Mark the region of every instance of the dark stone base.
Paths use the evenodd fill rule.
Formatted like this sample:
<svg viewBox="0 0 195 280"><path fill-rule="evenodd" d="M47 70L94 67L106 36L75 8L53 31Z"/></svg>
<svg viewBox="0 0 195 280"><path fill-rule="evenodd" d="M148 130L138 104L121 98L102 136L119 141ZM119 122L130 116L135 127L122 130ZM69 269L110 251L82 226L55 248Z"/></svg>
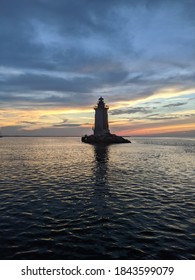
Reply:
<svg viewBox="0 0 195 280"><path fill-rule="evenodd" d="M106 135L97 136L93 135L86 135L81 138L82 142L92 144L109 144L130 143L132 142L128 140L123 138L123 137L115 135L116 134L108 134Z"/></svg>

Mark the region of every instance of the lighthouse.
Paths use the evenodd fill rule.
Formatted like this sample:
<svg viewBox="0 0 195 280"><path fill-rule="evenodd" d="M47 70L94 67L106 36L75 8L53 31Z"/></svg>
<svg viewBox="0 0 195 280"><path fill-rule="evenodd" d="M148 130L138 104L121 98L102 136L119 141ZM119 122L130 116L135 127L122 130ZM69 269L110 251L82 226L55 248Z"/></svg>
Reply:
<svg viewBox="0 0 195 280"><path fill-rule="evenodd" d="M105 104L104 99L101 97L100 97L97 104L94 108L95 112L95 126L93 130L94 130L94 134L95 136L99 136L103 135L110 134L108 122L108 111L109 107Z"/></svg>
<svg viewBox="0 0 195 280"><path fill-rule="evenodd" d="M94 108L95 112L95 122L92 135L85 135L81 137L81 141L85 143L94 144L109 144L128 143L132 143L128 139L124 139L122 136L118 136L110 133L108 121L108 111L109 107L105 104L103 97L99 97L97 104Z"/></svg>

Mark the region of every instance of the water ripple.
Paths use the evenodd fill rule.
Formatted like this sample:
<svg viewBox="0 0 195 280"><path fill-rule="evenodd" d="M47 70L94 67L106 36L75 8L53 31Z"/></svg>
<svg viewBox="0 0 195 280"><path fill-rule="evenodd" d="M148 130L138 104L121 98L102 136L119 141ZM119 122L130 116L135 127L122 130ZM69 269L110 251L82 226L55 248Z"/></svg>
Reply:
<svg viewBox="0 0 195 280"><path fill-rule="evenodd" d="M131 145L112 145L108 147L85 145L77 138L2 138L0 149L1 158L0 193L0 259L7 259L151 259L195 259L195 174L195 163L194 159L195 143L193 139L138 138L133 140Z"/></svg>

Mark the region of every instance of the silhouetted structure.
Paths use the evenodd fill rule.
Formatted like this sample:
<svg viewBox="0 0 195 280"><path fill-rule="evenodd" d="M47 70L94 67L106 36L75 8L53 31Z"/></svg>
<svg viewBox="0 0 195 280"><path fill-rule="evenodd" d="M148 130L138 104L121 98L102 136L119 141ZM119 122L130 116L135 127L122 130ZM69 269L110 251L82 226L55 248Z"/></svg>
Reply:
<svg viewBox="0 0 195 280"><path fill-rule="evenodd" d="M116 134L111 134L109 130L108 117L108 111L109 107L105 104L104 99L100 97L97 104L94 108L95 112L95 126L93 130L95 134L91 135L86 135L82 137L82 142L89 143L107 144L118 143L132 143L128 140L123 138L123 137L115 135Z"/></svg>
<svg viewBox="0 0 195 280"><path fill-rule="evenodd" d="M100 97L98 102L96 106L94 107L95 113L95 122L94 135L98 136L99 135L103 135L108 134L110 133L109 129L108 120L108 111L109 107L104 103L104 99L101 97Z"/></svg>

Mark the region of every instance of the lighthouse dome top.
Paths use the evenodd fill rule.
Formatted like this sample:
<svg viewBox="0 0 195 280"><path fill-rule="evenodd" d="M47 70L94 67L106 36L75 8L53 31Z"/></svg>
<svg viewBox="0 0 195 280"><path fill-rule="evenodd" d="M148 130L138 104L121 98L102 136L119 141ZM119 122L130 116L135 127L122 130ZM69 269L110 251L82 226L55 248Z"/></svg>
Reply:
<svg viewBox="0 0 195 280"><path fill-rule="evenodd" d="M99 109L103 108L101 109L108 109L109 107L105 104L104 99L102 96L98 99L97 105L94 107L95 110L99 108Z"/></svg>

